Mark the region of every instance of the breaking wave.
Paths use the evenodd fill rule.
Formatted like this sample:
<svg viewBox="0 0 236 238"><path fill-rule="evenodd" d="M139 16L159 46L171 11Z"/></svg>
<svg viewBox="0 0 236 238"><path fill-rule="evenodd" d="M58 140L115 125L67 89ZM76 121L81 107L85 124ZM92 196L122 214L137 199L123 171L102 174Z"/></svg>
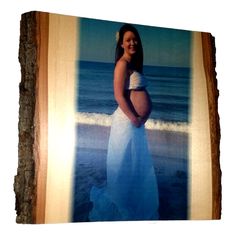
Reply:
<svg viewBox="0 0 236 238"><path fill-rule="evenodd" d="M112 117L111 115L96 113L87 113L77 112L76 117L76 122L81 124L96 125L109 127L111 125ZM154 130L164 130L176 132L183 132L187 133L188 131L188 123L180 122L168 122L152 119L148 119L148 120L145 125L146 130L147 129Z"/></svg>

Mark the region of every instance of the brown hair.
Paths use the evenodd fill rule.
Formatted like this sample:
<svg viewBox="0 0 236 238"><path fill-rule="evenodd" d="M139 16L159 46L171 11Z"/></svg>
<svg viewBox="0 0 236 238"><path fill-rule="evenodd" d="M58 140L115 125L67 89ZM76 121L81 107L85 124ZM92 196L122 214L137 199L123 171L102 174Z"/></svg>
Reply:
<svg viewBox="0 0 236 238"><path fill-rule="evenodd" d="M119 32L119 36L116 47L115 58L115 65L124 53L124 49L121 46L123 42L124 34L128 31L130 31L134 33L136 37L138 42L137 47L137 51L132 59L131 64L132 68L137 71L141 73L142 73L143 69L143 49L141 41L141 39L137 30L135 27L129 24L125 24L120 28Z"/></svg>

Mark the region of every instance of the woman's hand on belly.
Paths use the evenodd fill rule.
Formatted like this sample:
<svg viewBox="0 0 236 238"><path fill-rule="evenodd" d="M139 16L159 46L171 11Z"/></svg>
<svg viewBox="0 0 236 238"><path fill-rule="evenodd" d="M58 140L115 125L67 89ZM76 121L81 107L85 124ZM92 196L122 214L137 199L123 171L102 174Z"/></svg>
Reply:
<svg viewBox="0 0 236 238"><path fill-rule="evenodd" d="M136 117L136 119L131 121L131 122L135 127L139 128L143 123L143 121L141 117Z"/></svg>

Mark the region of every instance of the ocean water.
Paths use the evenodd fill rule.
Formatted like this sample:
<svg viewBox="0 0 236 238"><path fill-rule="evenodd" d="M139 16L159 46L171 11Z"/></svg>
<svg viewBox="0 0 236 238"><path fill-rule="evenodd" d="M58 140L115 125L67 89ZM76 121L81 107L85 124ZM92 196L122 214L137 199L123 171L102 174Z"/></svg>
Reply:
<svg viewBox="0 0 236 238"><path fill-rule="evenodd" d="M163 122L176 125L181 123L183 125L189 123L190 87L190 68L152 66L144 66L144 74L148 81L148 89L153 105L153 110L150 116L154 123L159 124ZM113 76L114 64L112 63L91 62L85 61L78 61L77 106L77 110L81 117L88 121L93 118L96 122L96 116L101 115L105 118L113 113L117 106L116 102L113 95Z"/></svg>

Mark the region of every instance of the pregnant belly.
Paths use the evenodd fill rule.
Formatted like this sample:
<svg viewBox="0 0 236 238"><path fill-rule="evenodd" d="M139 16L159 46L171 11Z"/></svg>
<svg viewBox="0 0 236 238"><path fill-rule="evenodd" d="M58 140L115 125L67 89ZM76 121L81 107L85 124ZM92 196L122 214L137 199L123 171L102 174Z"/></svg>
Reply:
<svg viewBox="0 0 236 238"><path fill-rule="evenodd" d="M151 112L151 102L150 97L147 91L146 90L140 91L136 91L132 90L130 93L130 100L132 104L134 109L139 116L142 117L148 117Z"/></svg>

